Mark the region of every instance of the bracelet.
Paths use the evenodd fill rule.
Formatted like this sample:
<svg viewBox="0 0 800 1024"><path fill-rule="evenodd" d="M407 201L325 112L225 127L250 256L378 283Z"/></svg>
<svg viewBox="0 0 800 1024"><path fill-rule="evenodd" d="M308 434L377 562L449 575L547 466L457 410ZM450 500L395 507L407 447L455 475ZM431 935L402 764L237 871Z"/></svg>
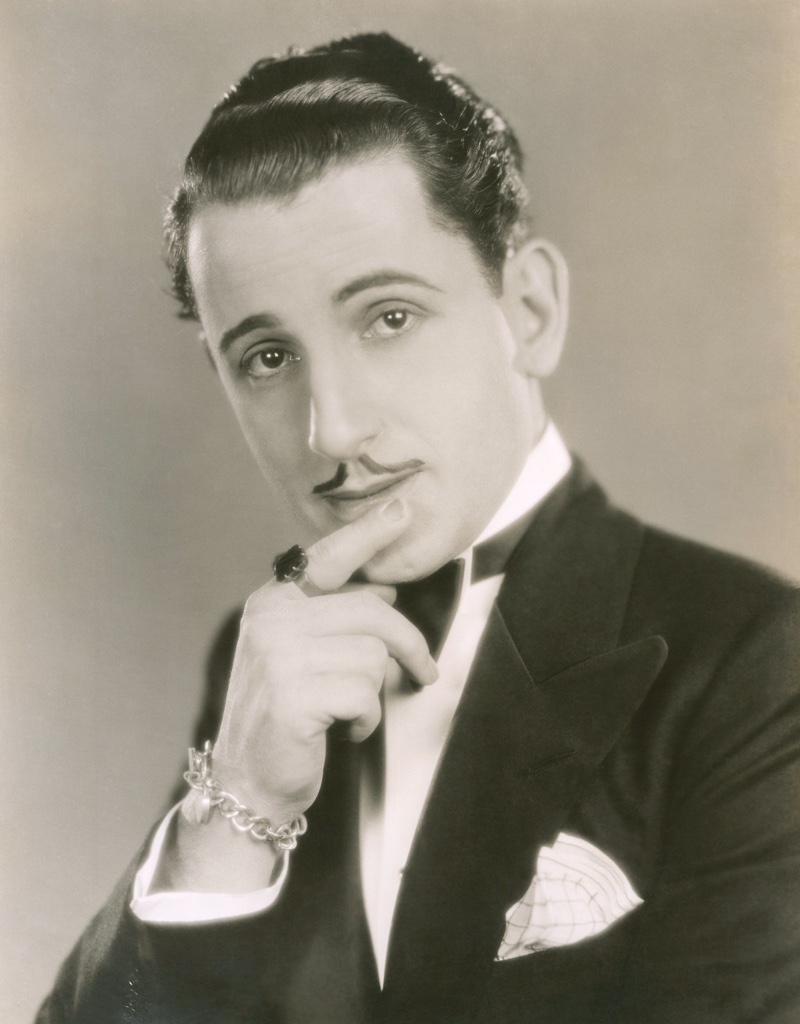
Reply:
<svg viewBox="0 0 800 1024"><path fill-rule="evenodd" d="M308 830L305 815L300 814L291 821L274 827L267 818L255 815L232 794L225 790L217 779L213 776L211 763L213 751L211 741L206 741L203 750L198 752L195 748L189 748L189 769L183 777L193 790L186 798L181 809L185 818L192 823L206 824L214 807L240 832L247 833L256 841L273 843L282 850L293 850L297 845L297 838Z"/></svg>

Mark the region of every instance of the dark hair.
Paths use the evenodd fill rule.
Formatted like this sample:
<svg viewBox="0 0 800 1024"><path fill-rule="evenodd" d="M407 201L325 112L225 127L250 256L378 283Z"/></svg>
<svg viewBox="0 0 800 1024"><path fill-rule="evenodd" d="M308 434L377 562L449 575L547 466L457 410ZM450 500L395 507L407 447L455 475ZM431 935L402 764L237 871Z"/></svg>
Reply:
<svg viewBox="0 0 800 1024"><path fill-rule="evenodd" d="M402 151L417 168L434 216L443 227L461 232L471 244L493 287L499 292L507 250L527 234L527 193L522 180L522 153L514 133L498 113L449 70L432 62L386 33L353 36L305 51L290 49L287 54L261 60L219 101L186 159L183 178L168 209L165 224L167 258L182 318L198 318L187 266L187 240L192 214L207 204L237 204L263 198L290 197L334 164L376 153Z"/></svg>

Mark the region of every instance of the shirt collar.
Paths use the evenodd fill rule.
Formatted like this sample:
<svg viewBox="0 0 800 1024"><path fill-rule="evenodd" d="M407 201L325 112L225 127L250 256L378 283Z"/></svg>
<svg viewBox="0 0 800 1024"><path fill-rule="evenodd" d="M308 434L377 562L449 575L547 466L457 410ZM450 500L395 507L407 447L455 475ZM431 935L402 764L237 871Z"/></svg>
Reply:
<svg viewBox="0 0 800 1024"><path fill-rule="evenodd" d="M518 477L507 496L480 535L460 557L465 561L465 581L471 579L472 550L474 546L487 540L539 505L555 488L570 470L572 463L570 454L558 430L552 421L548 421L542 436L529 453Z"/></svg>

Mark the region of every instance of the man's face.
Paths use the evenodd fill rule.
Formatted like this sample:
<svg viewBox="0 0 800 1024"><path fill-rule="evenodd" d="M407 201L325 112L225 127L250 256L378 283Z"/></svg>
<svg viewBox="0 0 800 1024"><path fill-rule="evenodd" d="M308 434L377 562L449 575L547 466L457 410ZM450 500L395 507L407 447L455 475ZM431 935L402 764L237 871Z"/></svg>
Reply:
<svg viewBox="0 0 800 1024"><path fill-rule="evenodd" d="M369 579L392 583L426 574L463 550L477 537L509 490L535 437L529 375L515 366L516 342L502 309L465 238L435 225L416 173L407 159L385 156L334 169L289 201L266 201L238 206L211 205L196 214L189 235L189 269L208 346L243 432L263 472L288 502L303 539L316 539L357 518L369 508L401 496L411 505L412 520L406 533L365 567Z"/></svg>

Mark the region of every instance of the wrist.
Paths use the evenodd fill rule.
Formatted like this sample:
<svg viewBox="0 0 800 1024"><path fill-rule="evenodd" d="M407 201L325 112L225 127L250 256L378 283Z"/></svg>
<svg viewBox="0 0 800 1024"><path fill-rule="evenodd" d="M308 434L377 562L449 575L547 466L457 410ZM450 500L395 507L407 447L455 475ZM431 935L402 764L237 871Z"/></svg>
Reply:
<svg viewBox="0 0 800 1024"><path fill-rule="evenodd" d="M225 819L215 813L206 824L192 824L179 812L174 817L167 835L152 886L152 891L239 894L266 889L277 881L288 853L269 843L256 843L237 833Z"/></svg>
<svg viewBox="0 0 800 1024"><path fill-rule="evenodd" d="M286 799L282 795L273 793L250 774L230 762L219 759L214 754L213 763L213 774L224 790L236 795L237 799L257 816L265 818L276 827L293 821L305 810L305 806L299 801L292 802Z"/></svg>
<svg viewBox="0 0 800 1024"><path fill-rule="evenodd" d="M281 817L267 817L242 802L238 796L226 789L214 771L212 744L207 741L202 751L189 749L189 770L183 774L191 789L181 806L182 815L189 824L207 825L214 811L229 821L234 830L245 834L257 842L273 844L281 850L290 850L296 848L298 836L305 834L307 826L306 820L302 812L290 818Z"/></svg>

